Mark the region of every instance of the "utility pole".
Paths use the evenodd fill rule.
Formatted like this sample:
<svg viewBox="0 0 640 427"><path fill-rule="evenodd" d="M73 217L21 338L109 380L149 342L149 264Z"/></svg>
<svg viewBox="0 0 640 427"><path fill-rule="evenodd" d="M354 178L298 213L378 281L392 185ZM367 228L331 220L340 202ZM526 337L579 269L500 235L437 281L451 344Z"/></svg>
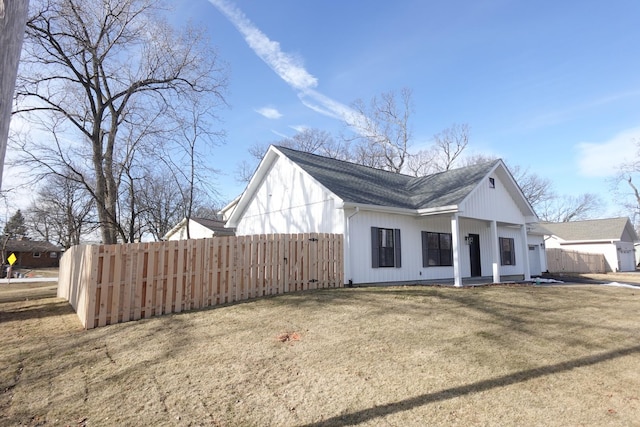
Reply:
<svg viewBox="0 0 640 427"><path fill-rule="evenodd" d="M2 186L2 179L11 115L12 103L15 87L18 66L25 30L28 10L29 0L0 0L0 190Z"/></svg>

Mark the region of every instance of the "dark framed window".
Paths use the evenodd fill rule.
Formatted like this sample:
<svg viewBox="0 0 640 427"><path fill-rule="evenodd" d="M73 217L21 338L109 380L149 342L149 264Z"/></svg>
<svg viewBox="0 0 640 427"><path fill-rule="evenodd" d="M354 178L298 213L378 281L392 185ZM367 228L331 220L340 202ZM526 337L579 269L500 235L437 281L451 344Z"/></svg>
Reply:
<svg viewBox="0 0 640 427"><path fill-rule="evenodd" d="M489 187L495 189L495 179L491 177L489 179Z"/></svg>
<svg viewBox="0 0 640 427"><path fill-rule="evenodd" d="M515 265L515 247L513 238L507 238L499 237L500 254L501 260L501 265Z"/></svg>
<svg viewBox="0 0 640 427"><path fill-rule="evenodd" d="M32 255L33 258L39 258L41 257L41 253L39 252L33 252Z"/></svg>
<svg viewBox="0 0 640 427"><path fill-rule="evenodd" d="M371 227L372 249L372 268L391 267L401 268L401 249L400 230L398 229Z"/></svg>
<svg viewBox="0 0 640 427"><path fill-rule="evenodd" d="M438 266L453 266L452 239L452 233L439 233L422 231L422 243L423 267Z"/></svg>

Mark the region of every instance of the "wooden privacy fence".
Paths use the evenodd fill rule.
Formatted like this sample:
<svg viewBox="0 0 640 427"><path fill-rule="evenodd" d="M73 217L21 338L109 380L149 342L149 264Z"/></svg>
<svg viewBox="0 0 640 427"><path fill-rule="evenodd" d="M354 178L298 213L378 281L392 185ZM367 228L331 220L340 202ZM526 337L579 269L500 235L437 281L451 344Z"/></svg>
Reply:
<svg viewBox="0 0 640 427"><path fill-rule="evenodd" d="M546 248L547 264L547 268L550 273L605 273L607 263L603 254L599 254L565 250L558 248Z"/></svg>
<svg viewBox="0 0 640 427"><path fill-rule="evenodd" d="M311 233L287 235L280 234L247 236L111 245L76 246L67 250L61 260L58 290L58 296L65 298L71 303L86 329L160 315L239 301L264 296L311 289L343 287L343 237L336 234Z"/></svg>

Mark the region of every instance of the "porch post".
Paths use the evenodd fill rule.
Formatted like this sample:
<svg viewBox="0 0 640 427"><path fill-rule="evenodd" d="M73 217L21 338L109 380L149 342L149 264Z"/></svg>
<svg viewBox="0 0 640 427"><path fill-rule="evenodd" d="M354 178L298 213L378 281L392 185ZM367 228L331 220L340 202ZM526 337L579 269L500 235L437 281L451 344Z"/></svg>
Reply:
<svg viewBox="0 0 640 427"><path fill-rule="evenodd" d="M521 237L522 243L523 262L524 272L524 280L528 281L531 280L530 266L529 262L528 245L527 232L526 223L520 226Z"/></svg>
<svg viewBox="0 0 640 427"><path fill-rule="evenodd" d="M459 221L458 214L456 213L451 216L451 224L453 252L453 259L454 281L454 287L462 287L462 279L460 257L460 238Z"/></svg>
<svg viewBox="0 0 640 427"><path fill-rule="evenodd" d="M491 234L492 259L493 283L499 283L501 279L500 276L500 253L498 236L497 231L497 222L494 220L490 222Z"/></svg>

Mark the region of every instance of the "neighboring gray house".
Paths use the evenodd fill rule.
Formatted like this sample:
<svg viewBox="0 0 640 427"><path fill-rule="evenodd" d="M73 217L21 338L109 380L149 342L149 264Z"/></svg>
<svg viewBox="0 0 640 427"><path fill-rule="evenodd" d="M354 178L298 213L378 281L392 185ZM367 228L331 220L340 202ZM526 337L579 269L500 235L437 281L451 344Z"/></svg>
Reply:
<svg viewBox="0 0 640 427"><path fill-rule="evenodd" d="M234 230L225 227L225 221L216 219L200 218L190 218L189 225L189 234L191 239L208 238L215 236L224 236L235 235ZM164 240L182 240L187 239L187 229L186 227L187 221L186 217L163 236Z"/></svg>
<svg viewBox="0 0 640 427"><path fill-rule="evenodd" d="M545 239L545 248L558 248L582 252L603 254L607 262L609 271L635 271L636 263L634 244L638 241L638 237L628 217L617 218L599 219L558 223L540 223L543 227L549 231L549 235Z"/></svg>
<svg viewBox="0 0 640 427"><path fill-rule="evenodd" d="M345 281L356 284L391 282L418 282L430 280L452 280L456 286L462 286L462 278L483 278L498 282L505 278L530 279L527 228L538 222L538 218L504 163L500 160L421 177L411 177L282 147L271 146L242 195L225 211L229 227L235 227L238 235L317 232L342 234L344 238Z"/></svg>

